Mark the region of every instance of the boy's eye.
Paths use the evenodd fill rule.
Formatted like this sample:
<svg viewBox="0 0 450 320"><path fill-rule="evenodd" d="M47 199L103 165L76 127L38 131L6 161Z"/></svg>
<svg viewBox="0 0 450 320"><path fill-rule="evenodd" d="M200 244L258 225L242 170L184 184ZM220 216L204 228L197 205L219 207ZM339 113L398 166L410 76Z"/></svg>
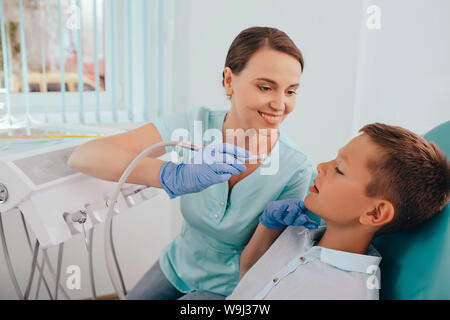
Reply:
<svg viewBox="0 0 450 320"><path fill-rule="evenodd" d="M343 175L344 175L339 169L337 166L335 169L338 174Z"/></svg>
<svg viewBox="0 0 450 320"><path fill-rule="evenodd" d="M298 93L295 91L288 91L288 94L291 95L295 95Z"/></svg>

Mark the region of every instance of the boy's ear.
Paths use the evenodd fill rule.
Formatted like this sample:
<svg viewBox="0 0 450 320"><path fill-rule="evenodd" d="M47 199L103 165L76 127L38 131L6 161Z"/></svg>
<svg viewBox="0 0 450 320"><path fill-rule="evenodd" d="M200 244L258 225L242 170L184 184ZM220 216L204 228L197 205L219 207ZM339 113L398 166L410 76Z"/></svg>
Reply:
<svg viewBox="0 0 450 320"><path fill-rule="evenodd" d="M395 210L393 205L390 201L386 200L381 200L376 203L376 205L373 210L366 213L360 216L359 222L362 224L367 226L378 227L378 228L392 221L395 215Z"/></svg>
<svg viewBox="0 0 450 320"><path fill-rule="evenodd" d="M231 84L232 76L232 72L231 68L227 67L224 70L224 85L226 90L227 96L231 97L230 96L234 93L233 92Z"/></svg>

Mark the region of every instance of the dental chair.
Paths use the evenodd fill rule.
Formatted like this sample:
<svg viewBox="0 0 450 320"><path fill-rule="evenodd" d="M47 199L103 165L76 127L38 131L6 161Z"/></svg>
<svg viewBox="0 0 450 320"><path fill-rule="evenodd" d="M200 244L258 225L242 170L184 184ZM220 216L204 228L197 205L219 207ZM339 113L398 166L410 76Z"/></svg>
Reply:
<svg viewBox="0 0 450 320"><path fill-rule="evenodd" d="M381 276L380 299L385 300L429 300L433 299L446 300L450 299L450 203L446 204L443 211L419 227L400 233L390 235L378 236L373 242L376 249L380 252L382 259L380 266ZM429 141L433 141L450 159L450 120L433 129L423 136Z"/></svg>

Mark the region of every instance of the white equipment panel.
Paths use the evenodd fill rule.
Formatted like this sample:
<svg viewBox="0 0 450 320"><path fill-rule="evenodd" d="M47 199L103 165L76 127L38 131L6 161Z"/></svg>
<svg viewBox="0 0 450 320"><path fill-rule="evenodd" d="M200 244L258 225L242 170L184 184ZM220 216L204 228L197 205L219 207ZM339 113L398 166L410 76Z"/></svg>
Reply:
<svg viewBox="0 0 450 320"><path fill-rule="evenodd" d="M67 165L67 161L76 147L93 138L64 138L60 139L33 139L12 141L16 139L0 139L0 194L0 213L5 213L15 208L21 209L27 222L33 230L43 248L58 244L71 238L75 234L83 231L81 224L66 222L64 215L82 210L87 214L87 219L84 225L85 230L89 229L95 224L104 221L107 211L107 199L112 195L117 183L97 179L72 170ZM135 197L139 191L141 200L146 200L155 194L156 190L140 186L127 184L122 190L126 191L119 195L115 208L116 214L126 209L137 201ZM81 131L85 134L107 136L124 132L120 130L91 127L67 127L62 130Z"/></svg>

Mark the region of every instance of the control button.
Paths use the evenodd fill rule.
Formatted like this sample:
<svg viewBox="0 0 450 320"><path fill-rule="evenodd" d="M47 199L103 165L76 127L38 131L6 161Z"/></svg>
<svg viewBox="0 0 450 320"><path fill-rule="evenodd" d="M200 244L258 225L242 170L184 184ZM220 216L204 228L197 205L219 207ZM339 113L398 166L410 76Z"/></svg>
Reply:
<svg viewBox="0 0 450 320"><path fill-rule="evenodd" d="M6 186L1 183L0 184L0 204L5 203L8 199L8 191L6 187Z"/></svg>
<svg viewBox="0 0 450 320"><path fill-rule="evenodd" d="M221 201L220 204L222 206L224 206L225 202Z"/></svg>

